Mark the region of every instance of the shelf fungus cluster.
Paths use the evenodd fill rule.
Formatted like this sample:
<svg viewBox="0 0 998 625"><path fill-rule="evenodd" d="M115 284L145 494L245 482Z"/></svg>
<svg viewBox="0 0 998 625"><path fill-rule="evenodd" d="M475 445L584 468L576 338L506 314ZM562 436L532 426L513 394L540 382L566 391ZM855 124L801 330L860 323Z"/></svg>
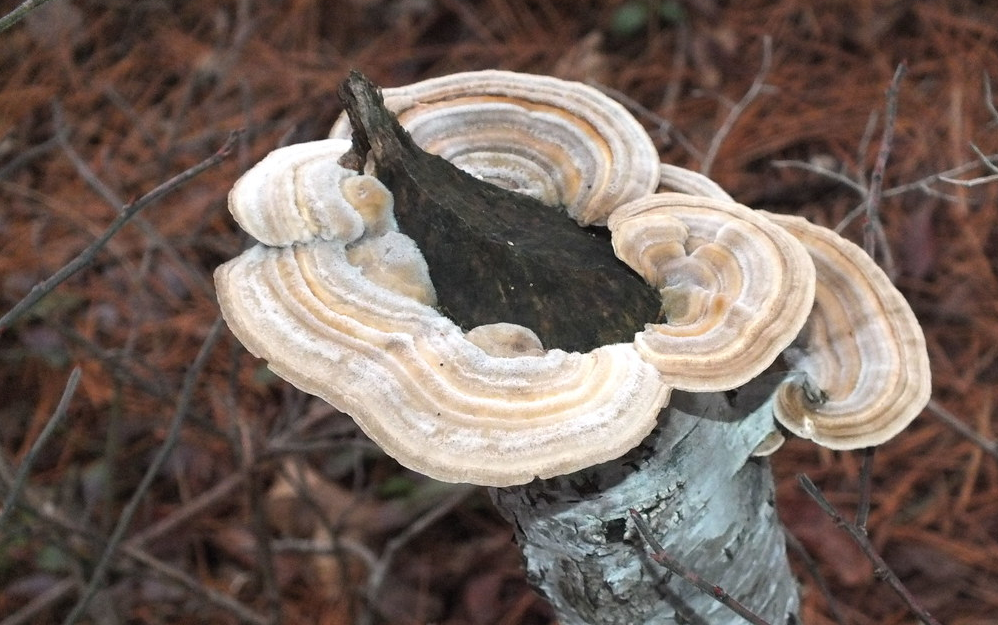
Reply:
<svg viewBox="0 0 998 625"><path fill-rule="evenodd" d="M607 225L614 254L659 294L662 311L628 340L575 352L544 345L532 329L505 321L465 327L441 311L431 273L420 247L396 223L393 192L380 181L374 162L352 170L341 164L352 148L349 121L338 120L330 139L277 149L244 175L229 194L229 208L238 223L260 243L218 268L215 277L222 313L237 338L281 377L352 416L369 437L404 465L441 480L503 486L572 472L622 455L649 434L674 389L703 392L738 389L781 359L797 372L776 390L774 417L790 432L838 450L881 444L906 426L927 402L930 384L924 338L907 303L867 255L837 235L799 218L772 215L740 205L709 179L660 162L651 140L626 109L591 87L540 76L487 71L457 74L383 92L385 103L416 143L484 181L531 196L585 225Z"/></svg>

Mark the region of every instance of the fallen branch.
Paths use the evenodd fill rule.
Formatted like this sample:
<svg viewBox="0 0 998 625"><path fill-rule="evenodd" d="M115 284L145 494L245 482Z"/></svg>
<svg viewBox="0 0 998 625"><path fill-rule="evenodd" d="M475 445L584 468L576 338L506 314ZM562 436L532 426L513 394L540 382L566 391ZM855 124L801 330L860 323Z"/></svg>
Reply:
<svg viewBox="0 0 998 625"><path fill-rule="evenodd" d="M158 186L137 200L123 207L117 218L112 222L101 236L53 275L34 286L29 293L10 310L0 318L0 335L40 300L73 275L90 264L99 252L118 231L144 209L206 170L218 165L232 152L241 131L234 131L216 153L199 163Z"/></svg>
<svg viewBox="0 0 998 625"><path fill-rule="evenodd" d="M630 514L638 531L651 550L648 556L667 569L672 573L678 575L696 587L704 593L726 606L749 622L755 625L771 625L767 621L753 612L728 594L723 588L704 579L669 555L653 535L651 529L637 510L629 509Z"/></svg>
<svg viewBox="0 0 998 625"><path fill-rule="evenodd" d="M797 479L801 486L836 524L850 535L874 566L874 574L876 578L887 582L918 618L927 625L941 625L917 600L904 585L875 549L864 530L856 524L848 522L824 496L813 482L806 475L800 474Z"/></svg>

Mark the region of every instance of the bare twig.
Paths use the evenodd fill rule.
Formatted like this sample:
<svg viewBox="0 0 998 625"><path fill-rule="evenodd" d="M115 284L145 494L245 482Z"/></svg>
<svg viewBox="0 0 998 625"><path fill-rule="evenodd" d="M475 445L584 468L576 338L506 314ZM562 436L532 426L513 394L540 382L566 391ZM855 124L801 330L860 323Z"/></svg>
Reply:
<svg viewBox="0 0 998 625"><path fill-rule="evenodd" d="M194 595L200 597L217 606L237 616L241 621L255 625L270 625L270 621L255 612L239 601L200 582L182 570L155 558L143 550L132 547L123 547L122 552L133 560L141 564L165 578L184 587Z"/></svg>
<svg viewBox="0 0 998 625"><path fill-rule="evenodd" d="M126 206L121 196L99 177L78 153L69 140L69 131L62 108L58 101L54 101L51 106L56 132L56 138L63 152L73 165L79 176L109 205L119 209ZM213 297L214 291L202 273L196 270L180 256L179 252L164 238L154 226L141 215L135 215L134 221L153 244L167 255L175 264L187 274L191 281L208 297Z"/></svg>
<svg viewBox="0 0 998 625"><path fill-rule="evenodd" d="M797 479L803 489L815 500L822 509L836 524L850 535L874 566L874 573L877 578L887 582L918 618L927 625L941 625L917 600L908 590L889 566L877 552L864 531L856 525L845 520L835 507L828 501L813 482L806 475L800 474Z"/></svg>
<svg viewBox="0 0 998 625"><path fill-rule="evenodd" d="M966 188L972 188L978 186L995 182L998 182L998 174L981 177L968 180L964 180L945 177L939 177L940 181Z"/></svg>
<svg viewBox="0 0 998 625"><path fill-rule="evenodd" d="M976 168L981 164L979 160L975 160L960 165L945 171L930 175L912 182L901 185L888 189L883 192L883 197L890 197L917 190L929 193L930 185L948 178L963 174ZM986 159L992 162L998 160L998 153L984 156Z"/></svg>
<svg viewBox="0 0 998 625"><path fill-rule="evenodd" d="M58 137L51 137L43 142L25 149L21 151L5 165L0 168L0 180L4 180L16 171L30 163L37 158L49 152L58 145Z"/></svg>
<svg viewBox="0 0 998 625"><path fill-rule="evenodd" d="M278 553L292 553L331 556L338 556L344 553L355 556L363 562L368 569L373 569L377 566L378 558L374 552L361 542L342 536L337 536L329 541L321 541L306 539L285 538L272 541L272 549Z"/></svg>
<svg viewBox="0 0 998 625"><path fill-rule="evenodd" d="M282 622L281 599L274 562L273 552L271 548L271 537L268 531L265 496L263 492L262 476L252 470L252 466L246 466L243 470L250 473L247 483L248 500L250 511L250 527L254 537L257 567L262 583L264 597L266 601L270 625L277 625ZM243 456L251 461L248 454Z"/></svg>
<svg viewBox="0 0 998 625"><path fill-rule="evenodd" d="M0 513L0 529L4 526L15 506L16 501L38 454L49 438L62 422L67 413L69 403L75 391L81 376L81 371L80 367L75 367L71 373L59 402L54 412L23 459L19 468L13 479L3 503L3 509Z"/></svg>
<svg viewBox="0 0 998 625"><path fill-rule="evenodd" d="M256 625L269 625L269 621L235 599L204 585L183 571L157 559L130 540L120 546L120 552L129 559L159 574L166 579L185 588L195 596L202 598L208 602L235 615L244 622ZM33 515L65 534L81 538L98 548L106 548L107 542L89 527L82 525L77 521L68 517L57 508L50 506L40 497L28 488L25 493L25 497L18 501L18 506L26 509ZM62 598L61 592L58 596L48 598L39 609ZM66 582L69 586L67 592L80 585L74 578ZM0 625L9 625L5 619Z"/></svg>
<svg viewBox="0 0 998 625"><path fill-rule="evenodd" d="M864 249L870 257L876 259L877 240L882 238L882 224L880 218L880 206L883 190L883 180L887 162L892 149L897 115L900 83L907 71L907 64L903 62L898 65L886 94L886 109L883 132L877 157L871 176L869 192L866 199L866 210L867 222L864 227ZM889 275L894 276L893 261L889 247L882 246L885 269Z"/></svg>
<svg viewBox="0 0 998 625"><path fill-rule="evenodd" d="M88 265L113 236L140 211L204 171L221 163L230 153L235 145L240 132L236 131L230 134L229 138L215 154L158 186L134 202L126 205L117 217L99 238L53 275L34 286L29 293L10 310L0 318L0 335L28 310L63 282Z"/></svg>
<svg viewBox="0 0 998 625"><path fill-rule="evenodd" d="M973 442L993 457L998 458L998 441L989 439L974 430L958 417L948 410L935 400L931 399L928 403L928 409L950 427L960 434Z"/></svg>
<svg viewBox="0 0 998 625"><path fill-rule="evenodd" d="M878 111L872 110L869 115L868 119L859 143L857 151L857 179L864 189L869 184L866 179L865 166L867 152L872 141L879 117Z"/></svg>
<svg viewBox="0 0 998 625"><path fill-rule="evenodd" d="M701 163L700 171L703 175L708 176L721 145L747 107L752 103L765 87L765 80L770 72L772 61L772 38L768 35L763 38L763 56L760 68L750 87L740 100L732 107L725 119L713 137L706 153Z"/></svg>
<svg viewBox="0 0 998 625"><path fill-rule="evenodd" d="M991 172L998 174L998 164L991 161L975 143L971 142L969 145L974 152L978 157L982 165Z"/></svg>
<svg viewBox="0 0 998 625"><path fill-rule="evenodd" d="M67 625L72 625L82 616L92 598L103 583L106 573L138 507L162 466L175 446L188 413L196 383L211 351L220 335L224 325L220 315L209 331L198 354L192 363L185 377L179 394L174 416L166 437L150 464L128 503L123 510L91 575L91 579L83 593L63 623Z"/></svg>
<svg viewBox="0 0 998 625"><path fill-rule="evenodd" d="M987 184L998 180L998 166L993 161L995 157L990 157L984 154L977 145L971 142L970 147L978 157L980 164L995 175L979 177L968 180L959 179L946 176L941 176L939 180L945 182L966 188L970 188L984 184Z"/></svg>
<svg viewBox="0 0 998 625"><path fill-rule="evenodd" d="M25 0L16 8L0 18L0 34L18 22L33 10L48 2L50 0Z"/></svg>
<svg viewBox="0 0 998 625"><path fill-rule="evenodd" d="M847 186L856 192L865 199L868 193L867 189L860 183L846 175L821 166L803 161L791 160L779 160L771 162L771 165L778 168L793 168L808 171L839 182Z"/></svg>
<svg viewBox="0 0 998 625"><path fill-rule="evenodd" d="M859 500L856 517L855 525L865 534L870 510L872 485L872 472L873 462L875 457L876 447L867 447L862 450L863 458L860 474L859 487Z"/></svg>
<svg viewBox="0 0 998 625"><path fill-rule="evenodd" d="M649 557L656 562L693 585L705 594L723 604L750 623L757 625L770 625L767 621L756 614L732 597L719 586L704 579L677 561L668 554L654 536L649 526L637 510L631 509L630 514L638 531L651 550Z"/></svg>
<svg viewBox="0 0 998 625"><path fill-rule="evenodd" d="M985 104L993 119L992 123L998 124L998 110L995 105L992 92L992 88L989 76L987 72L984 72L983 81Z"/></svg>

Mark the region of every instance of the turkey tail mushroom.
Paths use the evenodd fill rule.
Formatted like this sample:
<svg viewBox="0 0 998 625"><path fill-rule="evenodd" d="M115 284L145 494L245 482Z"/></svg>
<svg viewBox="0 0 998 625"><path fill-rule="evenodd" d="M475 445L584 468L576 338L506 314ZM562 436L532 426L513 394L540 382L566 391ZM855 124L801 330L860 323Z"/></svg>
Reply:
<svg viewBox="0 0 998 625"><path fill-rule="evenodd" d="M334 165L349 142L293 145L276 151L246 174L252 184L237 184L230 197L232 211L256 238L281 244L256 246L216 269L215 280L222 313L236 337L279 376L352 416L366 434L403 465L443 481L506 486L571 472L622 455L650 432L671 393L653 366L645 362L629 343L606 345L585 353L545 350L530 330L509 323L471 329L468 334L431 306L433 289L425 262L413 240L390 228L392 219L367 205L368 195L342 194L346 201L317 205L311 200L326 187L334 196L344 180L362 177ZM308 211L325 224L318 238L300 216ZM310 164L313 154L322 153L328 161L322 167ZM274 190L255 180L271 181ZM288 231L302 238L288 241Z"/></svg>
<svg viewBox="0 0 998 625"><path fill-rule="evenodd" d="M660 181L659 158L655 146L639 122L620 104L592 87L551 77L495 70L451 74L405 86L382 89L386 107L398 116L398 120L422 149L440 156L478 178L507 189L531 195L547 205L563 207L581 225L604 224L609 211L620 204L652 192ZM345 115L333 127L331 137L348 138L352 130Z"/></svg>
<svg viewBox="0 0 998 625"><path fill-rule="evenodd" d="M830 230L799 217L766 213L767 217L799 239L811 255L818 273L814 308L802 332L784 355L790 366L805 373L805 379L789 380L780 387L774 409L777 420L793 433L832 449L849 450L882 444L903 430L924 408L931 393L930 366L923 332L909 304L876 263L859 247Z"/></svg>
<svg viewBox="0 0 998 625"><path fill-rule="evenodd" d="M678 389L701 392L728 390L741 386L766 369L791 342L805 322L814 300L815 268L806 250L795 238L748 207L732 202L677 193L661 193L642 198L617 208L607 220L616 254L662 294L664 322L650 324L634 338L637 351L660 370L667 383Z"/></svg>

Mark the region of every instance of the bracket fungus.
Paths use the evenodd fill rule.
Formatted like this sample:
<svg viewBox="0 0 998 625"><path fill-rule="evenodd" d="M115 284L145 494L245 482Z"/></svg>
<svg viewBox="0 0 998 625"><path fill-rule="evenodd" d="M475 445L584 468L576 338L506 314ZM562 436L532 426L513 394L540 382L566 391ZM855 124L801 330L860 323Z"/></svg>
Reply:
<svg viewBox="0 0 998 625"><path fill-rule="evenodd" d="M286 222L298 223L304 213L327 225L321 238L306 233L301 240L274 245L257 245L216 270L215 277L221 309L231 330L252 353L266 360L273 371L302 390L318 396L354 418L366 434L405 466L445 481L509 485L569 472L615 457L636 445L651 429L670 392L652 365L643 361L629 344L608 345L583 354L554 350L539 353L539 341L517 326L475 328L467 333L432 307L432 288L423 258L409 238L391 228L393 221L375 211L358 211L352 201L316 201L318 189L336 190L338 182L357 175L334 164L350 147L349 141L330 140L281 148L246 173L247 182L236 185L229 199L232 213L258 240L275 240L269 231L287 232ZM260 193L260 180L279 184L294 179L297 193ZM404 279L392 282L371 277L386 262L404 272ZM383 243L384 254L356 254L356 249ZM328 157L327 167L313 166L311 156L322 152ZM412 284L420 284L421 297L411 296Z"/></svg>
<svg viewBox="0 0 998 625"><path fill-rule="evenodd" d="M678 389L702 392L729 390L745 384L766 369L798 334L812 307L815 288L815 268L805 248L790 234L751 209L737 203L677 193L657 193L620 206L610 215L608 223L615 253L661 293L664 323L649 324L635 337L634 345L643 358L657 367L669 384Z"/></svg>
<svg viewBox="0 0 998 625"><path fill-rule="evenodd" d="M738 388L770 366L781 352L825 393L808 396L797 383L781 386L776 417L791 431L837 449L876 444L896 433L922 408L929 384L924 342L908 306L867 257L796 220L768 215L735 203L713 180L660 162L651 140L627 110L592 87L546 77L488 70L454 75L384 91L385 101L414 140L384 110L380 97L353 93L349 78L341 92L351 118L341 117L328 139L277 149L242 176L228 197L234 219L260 243L215 270L220 309L236 337L279 376L352 416L365 433L401 464L440 480L506 486L572 472L623 455L652 430L673 389L716 391ZM620 325L625 337L581 349L549 344L543 325L559 317L540 308L537 328L508 316L512 300L535 287L546 268L572 275L573 291L607 291L601 301L622 302L610 287L629 293L642 290L649 301L619 312L611 305L567 311L597 325L614 316L638 316L638 326ZM528 266L528 281L497 284L501 305L488 319L455 319L446 293L464 287L466 300L483 298L461 264L474 264L473 273L490 274ZM608 224L611 243L575 225ZM612 244L609 260L593 261L584 250ZM451 245L437 235L441 229L457 229L466 240ZM507 257L533 245L544 253L509 263ZM580 237L585 244L552 253L553 243ZM569 224L571 234L556 239L547 228ZM468 217L461 206L476 202L482 215ZM434 174L460 188L441 192ZM436 270L439 247L451 255ZM448 197L410 206L428 194ZM575 221L551 217L563 208ZM424 154L413 141L446 160ZM359 113L364 101L377 113ZM654 193L659 186L683 193Z"/></svg>
<svg viewBox="0 0 998 625"><path fill-rule="evenodd" d="M778 421L793 433L832 449L849 450L882 444L904 429L924 408L931 393L930 367L923 332L910 306L885 273L863 249L828 229L814 224L801 217L765 213L768 218L794 235L806 246L818 270L815 304L804 330L784 355L790 367L806 374L805 380L789 380L780 386L773 410Z"/></svg>
<svg viewBox="0 0 998 625"><path fill-rule="evenodd" d="M549 206L561 206L581 225L604 224L609 211L620 204L653 192L659 180L659 157L652 140L637 120L620 104L591 86L552 77L498 70L455 73L405 86L383 89L384 103L422 149L437 155L481 179L504 188L529 195ZM344 114L333 127L331 137L348 138L352 129Z"/></svg>
<svg viewBox="0 0 998 625"><path fill-rule="evenodd" d="M800 240L811 257L816 269L816 286L813 310L799 336L782 355L787 366L803 375L791 376L777 388L773 416L792 433L834 450L848 450L883 444L904 429L925 408L931 393L931 372L924 335L911 307L879 266L862 248L824 227L812 223L802 217L756 211ZM731 198L721 187L701 174L663 163L661 184L669 189L724 201Z"/></svg>

